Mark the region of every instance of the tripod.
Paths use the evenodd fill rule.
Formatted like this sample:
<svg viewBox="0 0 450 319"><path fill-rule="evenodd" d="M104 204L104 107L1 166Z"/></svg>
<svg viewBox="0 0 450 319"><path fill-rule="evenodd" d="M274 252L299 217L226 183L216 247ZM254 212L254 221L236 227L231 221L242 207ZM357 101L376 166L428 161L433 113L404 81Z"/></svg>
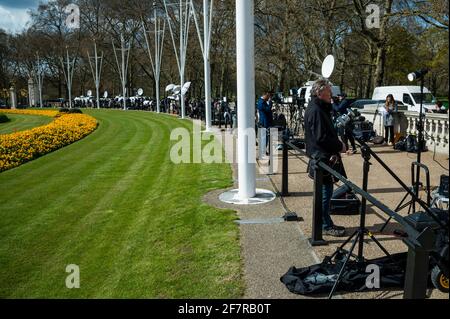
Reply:
<svg viewBox="0 0 450 319"><path fill-rule="evenodd" d="M363 196L361 206L361 210L360 225L357 231L354 232L338 249L332 256L327 258L328 261L332 261L338 254L347 253L341 269L335 283L329 296L331 300L341 280L348 263L351 257L355 257L358 263L362 263L365 261L364 254L364 241L367 236L380 248L387 257L392 258L392 257L389 253L366 227L366 216L367 200ZM370 148L366 145L361 145L362 156L364 160L363 173L363 189L366 193L368 189L368 181L371 163L370 164L371 157ZM344 247L352 241L353 240L351 248L348 252L344 250ZM358 253L356 257L353 253L358 243Z"/></svg>

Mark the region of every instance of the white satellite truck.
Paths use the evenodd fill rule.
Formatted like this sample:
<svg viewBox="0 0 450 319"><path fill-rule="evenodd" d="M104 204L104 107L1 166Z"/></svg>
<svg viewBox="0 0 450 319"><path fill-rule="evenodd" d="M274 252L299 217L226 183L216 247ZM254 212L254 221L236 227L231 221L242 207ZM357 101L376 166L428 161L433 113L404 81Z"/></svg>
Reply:
<svg viewBox="0 0 450 319"><path fill-rule="evenodd" d="M421 90L420 86L388 86L384 87L377 87L374 91L372 98L372 100L377 101L384 101L390 93L393 95L395 101L402 102L408 109L408 111L420 113ZM426 88L424 88L423 103L423 112L434 109L435 98L430 91Z"/></svg>

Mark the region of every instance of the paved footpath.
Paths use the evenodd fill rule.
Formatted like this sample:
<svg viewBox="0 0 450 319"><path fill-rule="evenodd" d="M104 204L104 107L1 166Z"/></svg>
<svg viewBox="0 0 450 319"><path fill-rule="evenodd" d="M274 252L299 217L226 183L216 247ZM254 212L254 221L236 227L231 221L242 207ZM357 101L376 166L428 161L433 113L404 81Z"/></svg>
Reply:
<svg viewBox="0 0 450 319"><path fill-rule="evenodd" d="M243 206L224 204L218 198L225 190L214 191L204 196L205 201L216 207L236 210L240 219L241 246L246 289L244 298L271 298L282 299L305 298L290 293L280 281L280 277L292 266L299 268L319 263L324 257L330 255L343 243L343 239L324 238L331 244L324 247L311 247L307 239L311 236L313 192L313 184L306 174L307 159L291 154L289 160L290 173L289 178L291 196L277 199L269 204L253 206ZM369 191L389 207L394 209L405 194L400 186L372 159ZM382 244L392 253L407 251L401 239L395 237L391 234L399 225L390 223L385 235L376 233L384 223L386 216L369 204L368 209L367 224L370 230L374 232ZM374 150L406 183L410 183L410 166L416 155L396 152L387 147L379 147ZM437 156L429 152L424 154L423 162L430 167L432 186L438 186L440 174L448 174L448 156ZM362 185L362 167L363 161L360 155L344 156L344 161L349 178L358 185ZM278 193L281 188L281 157L279 157L279 173L273 175L257 174L257 187ZM382 298L402 298L403 294L402 290L392 290L338 295L337 298L365 299ZM359 224L359 216L337 216L333 219L338 224L349 228L349 232L353 232ZM375 245L367 240L365 247L365 257L370 259L384 255ZM280 219L288 211L296 212L304 221L298 222L285 222ZM434 290L428 292L431 298L447 298L449 296ZM214 132L217 138L221 138L226 134L231 135L231 131L222 132L216 128ZM235 183L234 188L237 188L237 165L233 165L233 172ZM224 148L228 156L233 153L229 145ZM314 299L328 297L320 296Z"/></svg>

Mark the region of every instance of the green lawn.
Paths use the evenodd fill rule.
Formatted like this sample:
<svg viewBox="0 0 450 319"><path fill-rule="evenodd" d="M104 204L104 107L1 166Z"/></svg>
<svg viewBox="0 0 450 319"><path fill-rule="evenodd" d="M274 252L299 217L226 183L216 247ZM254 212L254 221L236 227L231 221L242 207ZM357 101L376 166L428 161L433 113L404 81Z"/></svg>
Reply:
<svg viewBox="0 0 450 319"><path fill-rule="evenodd" d="M22 131L41 126L48 124L54 120L50 117L40 116L20 115L12 114L7 114L7 116L10 120L10 122L0 124L0 134L8 134L20 131Z"/></svg>
<svg viewBox="0 0 450 319"><path fill-rule="evenodd" d="M230 186L232 181L230 165L174 165L169 158L171 143L169 139L171 129L182 126L191 129L191 123L167 116L148 113L113 111L89 111L99 120L100 126L96 132L79 142L15 169L0 174L0 298L240 298L243 293L238 226L234 223L236 213L209 207L201 202L201 196L210 190ZM69 263L79 265L81 275L81 289L68 290L65 285L66 267Z"/></svg>

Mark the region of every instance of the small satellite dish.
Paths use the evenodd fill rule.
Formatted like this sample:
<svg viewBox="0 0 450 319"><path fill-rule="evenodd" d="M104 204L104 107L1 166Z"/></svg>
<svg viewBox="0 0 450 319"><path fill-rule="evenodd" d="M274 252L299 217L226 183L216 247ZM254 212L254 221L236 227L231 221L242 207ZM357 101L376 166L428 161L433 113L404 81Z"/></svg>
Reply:
<svg viewBox="0 0 450 319"><path fill-rule="evenodd" d="M92 91L90 90L87 91L87 96L90 97L92 97Z"/></svg>
<svg viewBox="0 0 450 319"><path fill-rule="evenodd" d="M143 96L144 92L144 91L141 87L140 90L139 88L137 92L138 96Z"/></svg>
<svg viewBox="0 0 450 319"><path fill-rule="evenodd" d="M168 92L173 91L173 90L175 86L174 84L171 84L167 86L165 91Z"/></svg>
<svg viewBox="0 0 450 319"><path fill-rule="evenodd" d="M191 82L186 82L183 86L181 90L181 93L184 97L188 91L191 85Z"/></svg>
<svg viewBox="0 0 450 319"><path fill-rule="evenodd" d="M108 93L109 92L105 91L103 96L104 96L105 99L108 98Z"/></svg>
<svg viewBox="0 0 450 319"><path fill-rule="evenodd" d="M334 56L330 55L326 57L322 65L322 76L327 79L329 79L333 73L334 72L335 64L335 60Z"/></svg>
<svg viewBox="0 0 450 319"><path fill-rule="evenodd" d="M173 89L173 93L176 95L180 94L182 89L183 88L179 85L175 86Z"/></svg>

